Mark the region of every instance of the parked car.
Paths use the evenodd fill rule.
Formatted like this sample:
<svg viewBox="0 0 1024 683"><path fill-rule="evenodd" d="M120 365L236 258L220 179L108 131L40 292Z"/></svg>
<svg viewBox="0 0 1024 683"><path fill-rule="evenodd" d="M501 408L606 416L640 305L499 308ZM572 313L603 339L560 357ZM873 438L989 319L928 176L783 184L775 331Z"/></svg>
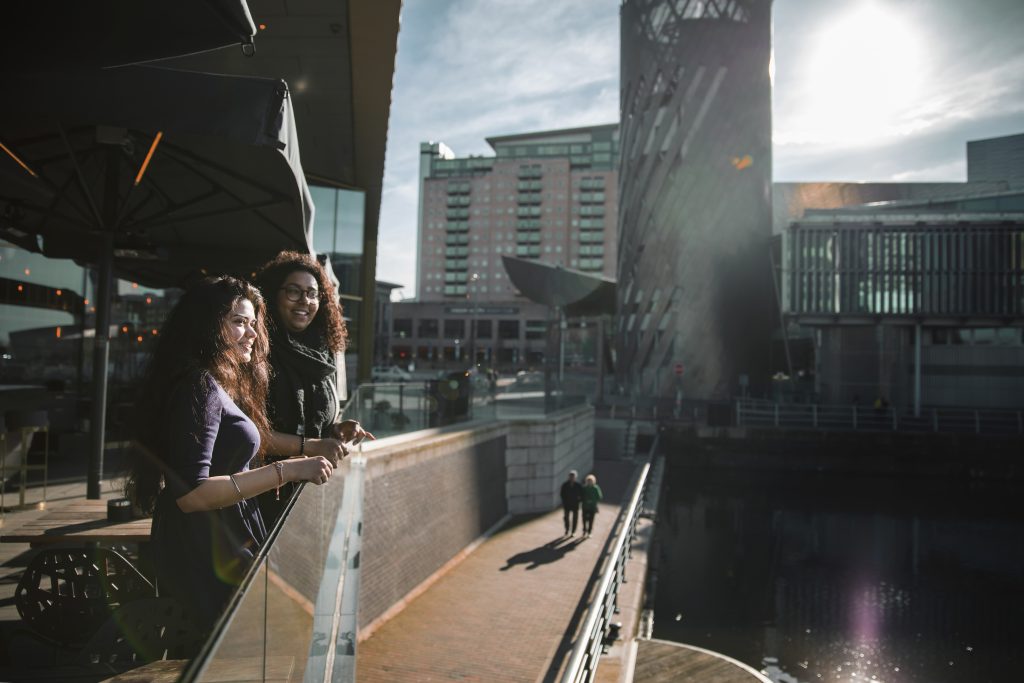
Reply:
<svg viewBox="0 0 1024 683"><path fill-rule="evenodd" d="M372 368L372 381L377 382L402 382L411 381L412 376L408 371L396 366L380 366Z"/></svg>

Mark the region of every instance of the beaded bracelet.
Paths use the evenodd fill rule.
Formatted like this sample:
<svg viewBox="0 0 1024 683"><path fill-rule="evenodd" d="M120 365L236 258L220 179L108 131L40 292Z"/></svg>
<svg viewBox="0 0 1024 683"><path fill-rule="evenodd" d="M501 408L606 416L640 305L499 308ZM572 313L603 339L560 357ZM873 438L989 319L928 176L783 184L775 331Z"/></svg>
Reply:
<svg viewBox="0 0 1024 683"><path fill-rule="evenodd" d="M284 480L283 471L284 467L283 462L279 461L275 461L273 464L275 468L277 475L278 483L275 489L275 500L280 500L280 490L281 486L285 483Z"/></svg>
<svg viewBox="0 0 1024 683"><path fill-rule="evenodd" d="M304 456L305 441L305 437L303 432L302 434L299 434L300 438L300 447L299 456L302 457Z"/></svg>

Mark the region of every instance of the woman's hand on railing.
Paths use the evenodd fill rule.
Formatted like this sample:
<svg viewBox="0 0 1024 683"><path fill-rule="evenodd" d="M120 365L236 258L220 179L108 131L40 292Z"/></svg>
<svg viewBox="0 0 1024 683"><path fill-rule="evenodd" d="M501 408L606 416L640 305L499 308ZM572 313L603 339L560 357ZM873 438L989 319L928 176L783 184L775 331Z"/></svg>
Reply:
<svg viewBox="0 0 1024 683"><path fill-rule="evenodd" d="M305 455L312 457L321 457L327 460L334 468L349 452L345 445L339 440L335 438L322 438L320 439L307 439L305 442Z"/></svg>
<svg viewBox="0 0 1024 683"><path fill-rule="evenodd" d="M284 477L286 481L307 482L313 483L318 485L326 483L332 475L336 465L323 456L312 456L304 458L294 458L283 461L284 465Z"/></svg>

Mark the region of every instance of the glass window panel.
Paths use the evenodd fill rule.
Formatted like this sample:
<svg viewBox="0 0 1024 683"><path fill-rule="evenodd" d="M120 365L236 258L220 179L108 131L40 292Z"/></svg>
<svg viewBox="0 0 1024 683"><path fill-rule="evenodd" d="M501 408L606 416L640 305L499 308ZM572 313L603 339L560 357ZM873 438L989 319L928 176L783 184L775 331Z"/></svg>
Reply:
<svg viewBox="0 0 1024 683"><path fill-rule="evenodd" d="M365 196L363 192L313 185L309 185L315 208L313 234L313 245L317 253L330 254L342 253L349 254L362 254Z"/></svg>

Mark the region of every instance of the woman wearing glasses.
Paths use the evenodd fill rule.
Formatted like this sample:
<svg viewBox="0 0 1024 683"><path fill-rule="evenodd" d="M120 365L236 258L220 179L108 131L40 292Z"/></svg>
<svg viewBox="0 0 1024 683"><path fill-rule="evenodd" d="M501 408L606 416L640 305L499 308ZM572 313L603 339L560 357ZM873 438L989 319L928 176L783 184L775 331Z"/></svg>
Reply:
<svg viewBox="0 0 1024 683"><path fill-rule="evenodd" d="M155 348L137 410L137 449L133 449L125 493L144 511L153 512L152 539L154 566L160 595L177 599L208 629L242 579L267 534L261 513L252 497L277 489L289 482L305 481L321 484L329 479L334 468L327 459L319 457L266 464L261 457L270 431L264 408L268 381L266 332L263 299L252 285L229 276L203 279L183 295L166 320Z"/></svg>
<svg viewBox="0 0 1024 683"><path fill-rule="evenodd" d="M311 456L323 456L335 464L348 453L343 442L357 443L364 438L374 438L355 421L338 422L345 391L342 351L345 347L346 330L333 287L322 265L307 254L285 251L263 266L256 276L256 282L268 301L271 376L267 404L267 412L274 434L269 450L270 457L285 458ZM260 501L269 526L273 524L291 493L290 489L278 499L265 496Z"/></svg>

